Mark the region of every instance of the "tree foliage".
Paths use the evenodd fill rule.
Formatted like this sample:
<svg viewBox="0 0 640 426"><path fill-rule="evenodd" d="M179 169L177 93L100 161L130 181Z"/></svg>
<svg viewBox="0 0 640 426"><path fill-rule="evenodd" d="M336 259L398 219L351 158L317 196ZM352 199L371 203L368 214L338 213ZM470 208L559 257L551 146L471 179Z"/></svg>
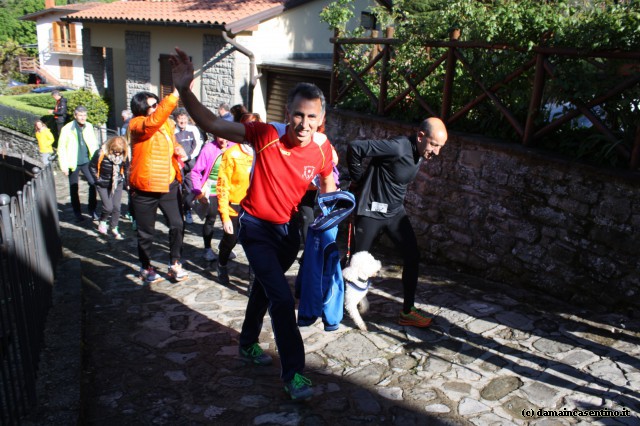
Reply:
<svg viewBox="0 0 640 426"><path fill-rule="evenodd" d="M18 62L16 58L25 54L25 50L18 45L14 40L8 40L5 42L0 44L0 78L3 80L14 79L18 79L20 74L19 73Z"/></svg>
<svg viewBox="0 0 640 426"><path fill-rule="evenodd" d="M88 90L83 89L77 91L69 92L66 96L68 99L67 106L71 115L77 106L82 105L88 109L87 120L94 125L101 125L107 122L109 110L108 104L97 94Z"/></svg>
<svg viewBox="0 0 640 426"><path fill-rule="evenodd" d="M43 0L5 0L1 5L4 13L0 14L0 45L11 40L22 46L36 44L37 42L35 23L31 21L25 21L19 20L20 17L37 11L44 8L44 4Z"/></svg>
<svg viewBox="0 0 640 426"><path fill-rule="evenodd" d="M436 111L440 110L446 68L441 65L425 78L426 71L446 52L446 48L426 47L430 41L448 41L453 29L460 29L460 41L482 42L520 47L517 49L460 49L467 66L456 66L451 110L455 111L484 93L478 82L487 88L500 85L497 97L521 124L526 121L532 91L533 69L507 83L503 83L506 77L532 58L533 46L564 47L586 52L607 50L640 51L640 1L538 0L394 0L392 9L389 13L382 8L374 10L379 22L394 21L395 35L403 44L395 46L386 78L388 82L388 98L392 98L407 89L406 77L421 82L417 87L420 97ZM554 72L553 78L547 79L542 104L570 105L570 100L575 99L586 102L607 92L620 82L620 68L626 65L624 61L562 57L558 55L548 57ZM608 100L603 106L602 117L621 139L617 143L604 143L600 135L589 136L593 150L587 149L588 144L583 144L577 149L571 138L579 143L587 140L583 129L579 130L569 123L548 139L561 151L581 156L595 154L606 162L615 162L614 144L623 143L631 147L636 127L640 125L639 103L640 87L633 89ZM517 139L517 135L492 102L482 102L473 107L464 117L455 123L456 129L509 139ZM411 91L390 113L391 117L411 121L420 120L426 114L417 101L415 92ZM372 56L372 45L356 44L345 47L348 62L356 70L364 69ZM340 106L375 113L375 106L359 89L353 88ZM381 69L379 65L363 75L371 92L378 96ZM546 118L543 110L538 124ZM343 36L358 36L357 32Z"/></svg>
<svg viewBox="0 0 640 426"><path fill-rule="evenodd" d="M335 0L335 1L324 7L320 14L321 21L329 24L329 27L333 29L337 29L343 32L346 28L348 22L354 15L354 8L352 0Z"/></svg>

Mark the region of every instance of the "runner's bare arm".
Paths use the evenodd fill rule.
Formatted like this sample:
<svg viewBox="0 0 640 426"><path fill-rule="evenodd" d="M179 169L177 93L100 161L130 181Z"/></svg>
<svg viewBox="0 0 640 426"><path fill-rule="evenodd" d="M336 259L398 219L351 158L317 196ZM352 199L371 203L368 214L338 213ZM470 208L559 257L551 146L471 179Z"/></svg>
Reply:
<svg viewBox="0 0 640 426"><path fill-rule="evenodd" d="M197 98L191 89L194 77L194 72L193 65L187 54L176 46L176 53L170 56L169 60L172 68L173 83L180 94L180 97L185 107L193 119L200 128L205 131L232 141L245 141L245 126L239 123L226 121L218 117L202 104Z"/></svg>
<svg viewBox="0 0 640 426"><path fill-rule="evenodd" d="M337 186L336 186L334 178L333 173L331 173L326 177L320 177L320 192L322 193L333 192L337 190Z"/></svg>

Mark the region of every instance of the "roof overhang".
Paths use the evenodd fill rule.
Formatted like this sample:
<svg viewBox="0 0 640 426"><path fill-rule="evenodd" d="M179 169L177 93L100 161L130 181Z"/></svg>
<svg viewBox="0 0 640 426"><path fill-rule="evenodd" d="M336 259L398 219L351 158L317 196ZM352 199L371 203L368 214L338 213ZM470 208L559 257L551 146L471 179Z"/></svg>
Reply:
<svg viewBox="0 0 640 426"><path fill-rule="evenodd" d="M86 17L66 16L60 19L69 22L80 22L87 23L141 25L149 26L195 28L216 28L226 31L232 35L245 31L250 30L263 22L278 16L286 11L317 0L286 0L273 7L231 22L216 22L215 20L206 22L198 22L167 18L162 20L158 19L132 19L128 17L108 17L96 18ZM390 4L390 0L376 0L380 3L384 5ZM106 3L102 7L108 7Z"/></svg>
<svg viewBox="0 0 640 426"><path fill-rule="evenodd" d="M41 18L48 15L67 15L94 7L101 3L97 3L92 2L90 3L83 3L66 5L43 9L39 11L24 15L18 18L19 20L32 21L36 21Z"/></svg>

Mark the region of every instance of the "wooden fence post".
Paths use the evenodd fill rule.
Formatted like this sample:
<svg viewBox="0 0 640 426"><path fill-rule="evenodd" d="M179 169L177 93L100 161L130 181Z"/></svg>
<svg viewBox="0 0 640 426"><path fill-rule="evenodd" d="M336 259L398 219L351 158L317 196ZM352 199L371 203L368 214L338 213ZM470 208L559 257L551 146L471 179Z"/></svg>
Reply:
<svg viewBox="0 0 640 426"><path fill-rule="evenodd" d="M630 167L633 171L640 166L640 125L638 125L636 129L635 139L634 144L631 155L630 163Z"/></svg>
<svg viewBox="0 0 640 426"><path fill-rule="evenodd" d="M539 113L545 81L545 71L544 64L546 56L542 53L537 53L536 57L535 74L531 97L522 141L523 145L530 145L532 141L532 137L534 130L534 123L535 119Z"/></svg>
<svg viewBox="0 0 640 426"><path fill-rule="evenodd" d="M447 59L446 71L443 92L443 99L441 113L441 118L446 124L451 111L453 82L455 77L455 64L456 60L455 53L456 48L452 46L453 47L449 47ZM450 41L458 41L461 32L460 29L453 29L450 34Z"/></svg>
<svg viewBox="0 0 640 426"><path fill-rule="evenodd" d="M338 42L338 38L340 34L339 29L335 28L334 30L333 53L333 63L330 82L330 97L329 102L330 106L334 107L337 101L338 93L338 87L339 83L338 76L339 62L340 60L339 55L339 51L340 47Z"/></svg>
<svg viewBox="0 0 640 426"><path fill-rule="evenodd" d="M386 107L388 88L389 63L391 56L391 44L385 44L382 48L384 49L383 53L382 64L382 69L380 75L380 91L378 101L378 114L383 116ZM386 34L389 34L388 30Z"/></svg>

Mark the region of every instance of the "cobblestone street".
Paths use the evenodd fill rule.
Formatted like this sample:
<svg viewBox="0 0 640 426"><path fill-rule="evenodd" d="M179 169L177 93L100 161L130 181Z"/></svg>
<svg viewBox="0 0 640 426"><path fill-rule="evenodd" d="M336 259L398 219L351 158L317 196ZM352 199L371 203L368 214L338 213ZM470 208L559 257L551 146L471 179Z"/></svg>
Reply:
<svg viewBox="0 0 640 426"><path fill-rule="evenodd" d="M90 218L79 224L73 223L66 179L60 172L56 177L65 262L80 262L83 277L84 341L82 384L82 423L93 425L209 425L339 425L370 424L409 425L446 424L505 425L640 424L640 321L629 312L610 313L598 308L580 308L525 289L490 282L428 264L422 264L417 296L418 306L436 317L428 330L399 326L396 321L402 300L399 261L390 253L380 256L385 269L369 291L370 312L363 316L370 330L362 333L347 316L336 332L324 332L321 321L302 330L307 356L307 372L314 385L315 397L306 403L289 402L279 378L279 364L270 324L266 321L261 339L264 350L276 358L273 367L247 366L237 355L237 341L247 297L248 267L241 246L230 267L231 283L226 287L216 281L215 265L202 259L201 221L186 226L183 263L191 279L175 285L167 280L145 287L136 276L138 268L136 240L127 220L120 225L127 238L121 242L99 235ZM159 215L154 264L165 278L167 269L167 229ZM631 417L567 416L566 410L615 410ZM540 410L560 410L560 417L538 416ZM297 264L288 273L291 283L295 280ZM219 227L214 241L216 246L221 233ZM87 194L80 194L84 209ZM86 182L80 182L81 191L86 191Z"/></svg>

